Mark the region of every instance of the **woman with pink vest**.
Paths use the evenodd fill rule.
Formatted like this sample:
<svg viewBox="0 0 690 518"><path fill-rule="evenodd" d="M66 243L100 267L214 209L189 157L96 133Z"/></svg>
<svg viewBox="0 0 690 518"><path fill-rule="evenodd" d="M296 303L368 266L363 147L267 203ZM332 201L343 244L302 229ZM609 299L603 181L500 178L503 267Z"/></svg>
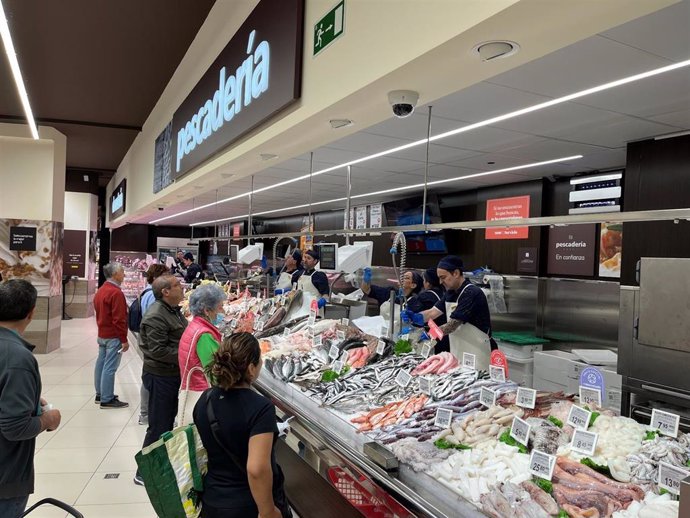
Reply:
<svg viewBox="0 0 690 518"><path fill-rule="evenodd" d="M181 380L177 418L179 426L192 422L192 412L196 403L204 390L210 387L203 369L212 362L213 354L218 350L221 339L221 335L217 327L222 323L225 317L223 305L226 299L226 295L222 288L216 284L199 285L191 294L189 307L193 318L185 330L179 342L178 359L180 368Z"/></svg>

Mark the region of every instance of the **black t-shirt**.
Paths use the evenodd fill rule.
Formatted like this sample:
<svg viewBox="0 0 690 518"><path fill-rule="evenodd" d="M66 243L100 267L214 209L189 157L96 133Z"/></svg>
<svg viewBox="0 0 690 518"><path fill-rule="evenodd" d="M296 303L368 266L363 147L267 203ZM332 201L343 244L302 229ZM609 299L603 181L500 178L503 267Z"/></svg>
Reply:
<svg viewBox="0 0 690 518"><path fill-rule="evenodd" d="M250 389L241 389L224 390L217 388L210 391L210 398L216 418L220 426L223 445L234 454L243 466L247 464L249 439L255 435L266 433L274 433L274 445L278 435L275 407L268 399ZM209 424L206 407L207 399L204 395L196 405L193 414L195 424L208 454L208 472L204 480L203 502L217 508L240 508L255 505L248 481L246 469L240 469L215 440ZM274 501L279 502L284 500L283 485L283 475L276 463L274 447L271 453L271 462L273 473L273 487Z"/></svg>
<svg viewBox="0 0 690 518"><path fill-rule="evenodd" d="M447 301L455 306L450 315L445 316L450 319L460 320L471 324L487 334L491 335L491 318L486 297L481 289L475 285L471 284L469 280L465 280L458 290L446 291L444 299L440 301L436 304L436 308L445 313L446 309L445 305Z"/></svg>

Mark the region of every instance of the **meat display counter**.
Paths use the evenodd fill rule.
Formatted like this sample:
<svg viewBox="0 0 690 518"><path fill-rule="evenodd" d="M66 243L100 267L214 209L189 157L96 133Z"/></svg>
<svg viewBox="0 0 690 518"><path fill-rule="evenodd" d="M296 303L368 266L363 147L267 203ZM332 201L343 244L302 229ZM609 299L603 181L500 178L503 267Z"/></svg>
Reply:
<svg viewBox="0 0 690 518"><path fill-rule="evenodd" d="M321 406L297 388L278 380L264 371L253 387L271 399L276 406L281 417L295 416L290 422L291 428L287 443L305 459L323 478L332 482L364 516L400 518L414 517L465 518L483 518L486 516L461 497L443 486L427 474L413 471L411 467L398 461L389 451L363 434L359 434L353 426L334 412ZM341 480L345 472L345 485Z"/></svg>

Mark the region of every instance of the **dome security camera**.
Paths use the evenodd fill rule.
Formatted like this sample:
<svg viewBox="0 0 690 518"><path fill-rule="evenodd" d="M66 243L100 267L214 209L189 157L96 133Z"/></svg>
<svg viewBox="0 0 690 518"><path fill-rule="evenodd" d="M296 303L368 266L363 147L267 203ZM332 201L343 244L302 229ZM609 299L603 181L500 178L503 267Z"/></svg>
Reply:
<svg viewBox="0 0 690 518"><path fill-rule="evenodd" d="M396 90L388 93L388 99L389 103L392 107L393 113L397 118L404 118L410 116L413 112L416 105L419 99L419 95L418 92L406 90Z"/></svg>

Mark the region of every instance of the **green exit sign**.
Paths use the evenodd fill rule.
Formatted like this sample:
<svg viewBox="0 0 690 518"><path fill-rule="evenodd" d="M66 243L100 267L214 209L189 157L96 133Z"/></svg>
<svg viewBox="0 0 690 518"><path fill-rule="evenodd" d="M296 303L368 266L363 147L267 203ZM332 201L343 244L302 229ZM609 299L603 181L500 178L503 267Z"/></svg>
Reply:
<svg viewBox="0 0 690 518"><path fill-rule="evenodd" d="M343 0L324 16L314 25L313 42L313 55L316 56L336 39L343 34L344 26L344 13L345 1Z"/></svg>

